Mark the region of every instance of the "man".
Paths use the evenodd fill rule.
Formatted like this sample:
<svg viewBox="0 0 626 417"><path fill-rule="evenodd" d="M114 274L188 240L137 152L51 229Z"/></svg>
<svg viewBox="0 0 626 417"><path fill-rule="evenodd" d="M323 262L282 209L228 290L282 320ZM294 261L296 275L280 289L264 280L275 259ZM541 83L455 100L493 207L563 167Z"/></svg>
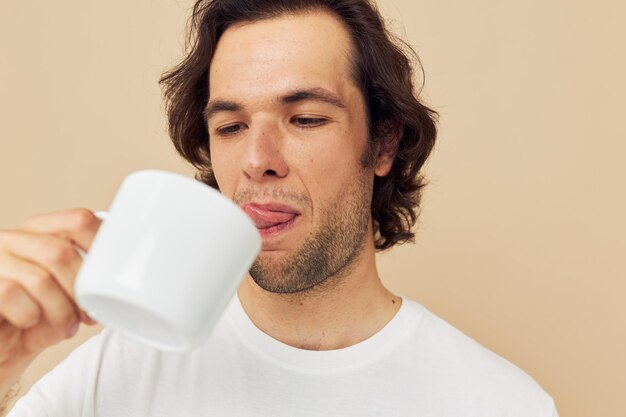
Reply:
<svg viewBox="0 0 626 417"><path fill-rule="evenodd" d="M415 302L391 293L379 282L374 253L411 239L422 182L419 172L435 141L434 114L414 97L407 57L391 42L374 8L364 0L286 1L216 0L198 2L194 8L192 48L183 63L163 77L172 138L177 150L200 170L198 178L217 188L243 208L255 222L263 238L262 251L206 345L187 355L163 353L140 346L108 330L85 343L18 402L10 415L87 416L169 416L173 415L284 416L557 416L552 399L526 374L459 332ZM5 391L41 349L76 332L77 321L89 322L71 298L71 287L81 259L69 245L70 239L87 250L99 223L88 210L74 210L30 218L19 230L0 233L0 293L2 386Z"/></svg>

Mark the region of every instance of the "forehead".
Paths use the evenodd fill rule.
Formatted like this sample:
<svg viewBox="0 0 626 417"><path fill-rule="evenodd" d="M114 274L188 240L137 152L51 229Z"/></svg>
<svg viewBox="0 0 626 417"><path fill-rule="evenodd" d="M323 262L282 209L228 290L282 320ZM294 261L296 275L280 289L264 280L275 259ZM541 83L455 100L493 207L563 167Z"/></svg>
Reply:
<svg viewBox="0 0 626 417"><path fill-rule="evenodd" d="M340 93L347 83L351 83L351 71L350 56L352 48L349 33L337 18L325 12L310 12L305 14L287 15L255 22L235 25L226 30L219 41L210 67L209 88L211 97L249 96L275 94L298 87L321 87Z"/></svg>

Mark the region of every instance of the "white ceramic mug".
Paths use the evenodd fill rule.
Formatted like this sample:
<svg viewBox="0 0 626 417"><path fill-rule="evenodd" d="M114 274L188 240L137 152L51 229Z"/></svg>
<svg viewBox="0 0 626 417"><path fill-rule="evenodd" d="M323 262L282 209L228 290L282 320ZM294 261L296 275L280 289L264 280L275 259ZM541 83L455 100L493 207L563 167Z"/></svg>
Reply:
<svg viewBox="0 0 626 417"><path fill-rule="evenodd" d="M136 340L160 349L180 352L190 350L207 338L261 249L261 238L254 224L238 206L218 191L198 181L179 174L155 170L145 170L130 174L122 183L106 216L102 212L98 215L105 219L96 235L76 280L75 291L78 304L95 320Z"/></svg>

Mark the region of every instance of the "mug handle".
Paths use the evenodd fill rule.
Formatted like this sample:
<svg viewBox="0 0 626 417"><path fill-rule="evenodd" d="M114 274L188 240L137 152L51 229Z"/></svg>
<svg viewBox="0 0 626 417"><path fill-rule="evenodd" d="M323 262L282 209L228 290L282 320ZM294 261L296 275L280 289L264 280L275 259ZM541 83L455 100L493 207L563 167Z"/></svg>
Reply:
<svg viewBox="0 0 626 417"><path fill-rule="evenodd" d="M108 216L108 212L106 211L96 211L94 213L96 217L103 221L105 221ZM87 255L88 254L79 247L75 245L74 246L75 248L84 260Z"/></svg>

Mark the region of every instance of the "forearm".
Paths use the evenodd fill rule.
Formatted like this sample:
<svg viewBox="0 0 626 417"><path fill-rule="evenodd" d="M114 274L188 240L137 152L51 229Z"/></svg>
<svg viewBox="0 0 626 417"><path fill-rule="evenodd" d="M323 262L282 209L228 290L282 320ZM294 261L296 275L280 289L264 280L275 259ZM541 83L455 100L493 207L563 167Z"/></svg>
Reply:
<svg viewBox="0 0 626 417"><path fill-rule="evenodd" d="M0 401L0 417L2 417L6 415L10 409L15 399L18 395L20 391L21 387L19 380L20 379L14 378L3 382L0 386L0 398L3 398Z"/></svg>
<svg viewBox="0 0 626 417"><path fill-rule="evenodd" d="M10 367L8 363L0 363L0 417L2 417L9 411L21 388L19 381L20 377L26 370L34 358L34 356L26 359L26 361L19 364L14 364Z"/></svg>

